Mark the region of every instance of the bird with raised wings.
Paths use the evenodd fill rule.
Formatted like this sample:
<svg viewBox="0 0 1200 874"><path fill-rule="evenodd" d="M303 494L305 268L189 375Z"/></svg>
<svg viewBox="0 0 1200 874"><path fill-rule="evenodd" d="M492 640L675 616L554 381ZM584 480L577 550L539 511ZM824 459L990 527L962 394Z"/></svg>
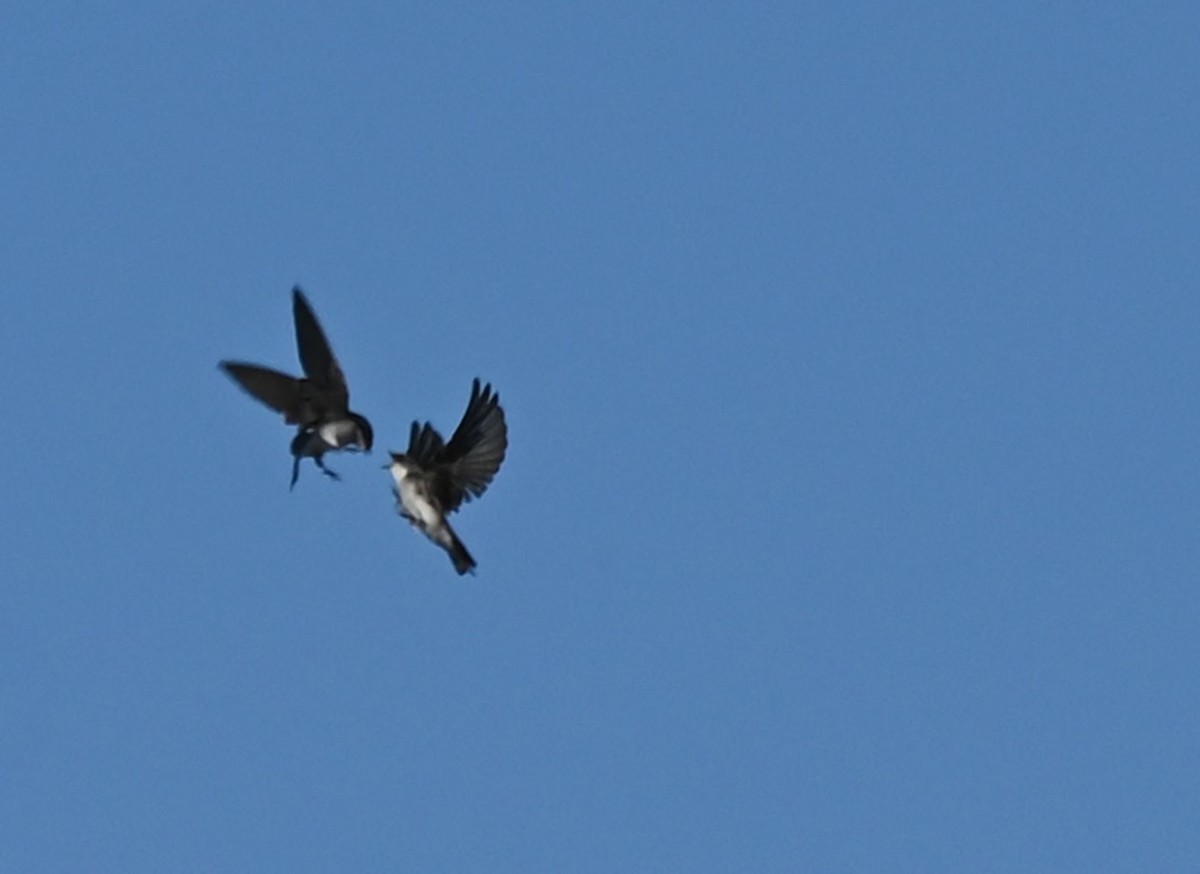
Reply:
<svg viewBox="0 0 1200 874"><path fill-rule="evenodd" d="M300 362L305 375L301 379L264 366L238 361L223 360L218 364L241 388L260 402L283 415L286 423L298 425L298 430L290 446L293 462L290 489L297 483L301 458L309 457L329 478L339 479L338 474L325 466L322 456L329 451L361 449L369 453L373 442L373 431L367 419L349 409L349 392L343 372L309 303L299 286L293 288L293 313Z"/></svg>
<svg viewBox="0 0 1200 874"><path fill-rule="evenodd" d="M394 480L398 512L448 553L457 572L461 575L473 570L477 564L446 519L464 503L484 493L503 462L507 447L507 427L503 410L490 384L481 387L479 379L475 378L467 411L447 444L429 422L412 422L408 450L404 453L392 453L389 468Z"/></svg>

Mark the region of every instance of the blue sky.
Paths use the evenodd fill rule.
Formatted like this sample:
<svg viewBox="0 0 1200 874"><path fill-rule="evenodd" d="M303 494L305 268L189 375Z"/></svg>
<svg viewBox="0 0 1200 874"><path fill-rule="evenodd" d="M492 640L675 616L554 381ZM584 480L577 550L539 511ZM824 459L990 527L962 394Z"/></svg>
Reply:
<svg viewBox="0 0 1200 874"><path fill-rule="evenodd" d="M212 871L1186 871L1200 858L1197 389L1200 18L1191 4L516 4L124 4L118 8L13 3L0 30L0 350L6 375L0 537L0 871ZM476 375L495 383L509 416L510 454L488 494L454 518L480 572L459 580L445 556L395 515L384 460L417 417L452 430ZM307 467L289 494L288 428L217 372L229 356L297 370L288 291L305 287L378 440L372 456L331 456L340 484Z"/></svg>

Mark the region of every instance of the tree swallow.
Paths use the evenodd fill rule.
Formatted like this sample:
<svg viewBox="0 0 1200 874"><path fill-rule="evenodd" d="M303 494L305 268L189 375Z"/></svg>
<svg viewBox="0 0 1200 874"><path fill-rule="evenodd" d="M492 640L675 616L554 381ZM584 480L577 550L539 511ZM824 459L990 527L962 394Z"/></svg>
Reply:
<svg viewBox="0 0 1200 874"><path fill-rule="evenodd" d="M463 503L483 494L503 462L507 447L507 428L504 413L489 383L481 389L479 379L474 379L469 406L448 444L430 423L412 423L408 449L405 454L391 453L392 462L387 466L394 478L398 512L434 542L446 550L460 575L473 570L476 563L445 518Z"/></svg>
<svg viewBox="0 0 1200 874"><path fill-rule="evenodd" d="M222 361L218 364L242 389L267 406L283 414L286 423L299 426L290 448L294 457L290 488L296 484L301 459L308 456L329 478L340 479L336 473L325 466L322 457L326 451L360 448L369 452L373 442L373 432L370 424L363 416L349 410L349 392L342 370L312 309L299 286L293 288L293 311L299 356L305 377L297 378L266 367L237 361Z"/></svg>

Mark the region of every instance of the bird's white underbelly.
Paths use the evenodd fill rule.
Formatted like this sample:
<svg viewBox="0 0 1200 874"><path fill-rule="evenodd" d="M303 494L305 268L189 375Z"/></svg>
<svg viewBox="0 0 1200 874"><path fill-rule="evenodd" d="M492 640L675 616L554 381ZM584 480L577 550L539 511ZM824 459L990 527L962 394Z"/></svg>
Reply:
<svg viewBox="0 0 1200 874"><path fill-rule="evenodd" d="M419 491L413 480L407 477L396 478L400 501L405 511L421 528L426 529L434 527L439 521L439 515L434 507Z"/></svg>
<svg viewBox="0 0 1200 874"><path fill-rule="evenodd" d="M322 440L331 447L340 448L355 437L355 427L352 422L345 420L338 420L321 425L318 429L318 433Z"/></svg>

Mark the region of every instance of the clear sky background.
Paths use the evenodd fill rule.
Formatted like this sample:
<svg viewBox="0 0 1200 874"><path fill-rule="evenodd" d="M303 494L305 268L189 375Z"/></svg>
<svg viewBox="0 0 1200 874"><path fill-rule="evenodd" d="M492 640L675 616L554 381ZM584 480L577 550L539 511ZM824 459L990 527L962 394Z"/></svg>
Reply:
<svg viewBox="0 0 1200 874"><path fill-rule="evenodd" d="M1194 871L1200 857L1200 532L1197 527L1200 330L1200 14L1193 3L357 4L69 4L8 3L0 20L0 276L5 458L0 478L0 864L2 872ZM460 580L445 555L395 514L384 462L417 417L452 431L477 375L497 386L510 421L510 454L488 494L454 519L480 570ZM216 370L230 356L298 372L288 293L299 282L307 291L378 439L372 456L330 456L339 484L306 467L289 494L289 429Z"/></svg>

